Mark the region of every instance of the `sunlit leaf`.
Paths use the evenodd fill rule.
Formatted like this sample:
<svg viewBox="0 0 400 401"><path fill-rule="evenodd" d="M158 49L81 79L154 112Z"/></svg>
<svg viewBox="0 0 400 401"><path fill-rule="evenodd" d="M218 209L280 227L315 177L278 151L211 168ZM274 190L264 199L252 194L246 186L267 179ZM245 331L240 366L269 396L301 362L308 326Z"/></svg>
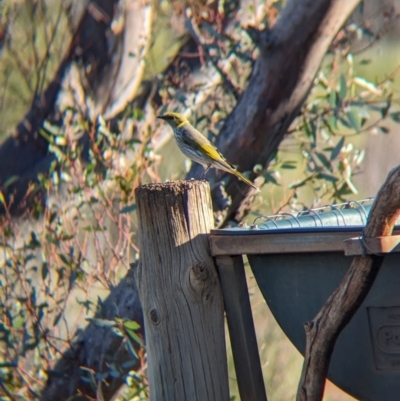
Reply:
<svg viewBox="0 0 400 401"><path fill-rule="evenodd" d="M329 118L323 120L325 124L329 130L329 131L333 133L334 131L338 129L338 125L337 124L338 120L336 115L332 115L328 117Z"/></svg>
<svg viewBox="0 0 400 401"><path fill-rule="evenodd" d="M345 177L345 180L348 186L352 193L356 195L358 194L358 190L355 185L351 180L350 177Z"/></svg>
<svg viewBox="0 0 400 401"><path fill-rule="evenodd" d="M340 76L339 89L339 97L340 101L343 101L345 98L347 91L347 82L345 77L342 73Z"/></svg>
<svg viewBox="0 0 400 401"><path fill-rule="evenodd" d="M139 358L135 349L131 341L128 339L126 342L128 349L132 355L136 360L139 359Z"/></svg>
<svg viewBox="0 0 400 401"><path fill-rule="evenodd" d="M141 328L140 324L135 321L127 320L126 319L123 323L123 324L126 329L133 330L137 330Z"/></svg>
<svg viewBox="0 0 400 401"><path fill-rule="evenodd" d="M337 96L336 91L332 90L331 90L329 94L329 104L332 109L336 108L337 104Z"/></svg>
<svg viewBox="0 0 400 401"><path fill-rule="evenodd" d="M3 187L6 188L13 184L14 182L18 181L19 177L16 175L10 177L4 182Z"/></svg>
<svg viewBox="0 0 400 401"><path fill-rule="evenodd" d="M359 77L355 77L354 79L353 77L353 82L357 85L363 88L368 90L370 92L377 95L381 95L382 94L382 90L378 88L372 83L368 81L363 78Z"/></svg>
<svg viewBox="0 0 400 401"><path fill-rule="evenodd" d="M0 203L4 205L6 205L6 202L3 194L0 190Z"/></svg>
<svg viewBox="0 0 400 401"><path fill-rule="evenodd" d="M126 332L132 340L136 342L137 344L142 345L142 341L140 337L134 332L136 331L130 330L126 330Z"/></svg>
<svg viewBox="0 0 400 401"><path fill-rule="evenodd" d="M361 131L360 130L360 120L358 115L356 111L354 110L349 110L346 114L352 128L357 132Z"/></svg>

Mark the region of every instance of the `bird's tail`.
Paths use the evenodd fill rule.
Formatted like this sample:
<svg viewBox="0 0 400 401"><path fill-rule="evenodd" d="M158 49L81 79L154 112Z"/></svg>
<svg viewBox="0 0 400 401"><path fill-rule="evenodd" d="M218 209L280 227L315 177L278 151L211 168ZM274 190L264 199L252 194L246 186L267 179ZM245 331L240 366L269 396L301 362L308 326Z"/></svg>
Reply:
<svg viewBox="0 0 400 401"><path fill-rule="evenodd" d="M260 189L253 184L253 183L237 170L233 168L229 171L236 176L241 180L247 184L248 185L255 189L259 192L260 192Z"/></svg>

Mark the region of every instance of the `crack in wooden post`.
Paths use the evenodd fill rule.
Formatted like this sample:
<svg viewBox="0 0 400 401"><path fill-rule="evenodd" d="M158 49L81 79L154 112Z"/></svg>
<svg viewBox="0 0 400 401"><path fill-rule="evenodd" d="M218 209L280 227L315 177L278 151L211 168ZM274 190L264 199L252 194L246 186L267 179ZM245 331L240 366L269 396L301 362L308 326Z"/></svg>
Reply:
<svg viewBox="0 0 400 401"><path fill-rule="evenodd" d="M213 225L214 220L209 185L207 181L180 181L161 184L154 184L138 187L135 192L138 210L141 244L141 267L138 273L138 290L144 313L150 394L150 399L160 401L202 400L213 401L229 401L229 394L224 326L224 315L222 294L218 277L209 249L208 234Z"/></svg>

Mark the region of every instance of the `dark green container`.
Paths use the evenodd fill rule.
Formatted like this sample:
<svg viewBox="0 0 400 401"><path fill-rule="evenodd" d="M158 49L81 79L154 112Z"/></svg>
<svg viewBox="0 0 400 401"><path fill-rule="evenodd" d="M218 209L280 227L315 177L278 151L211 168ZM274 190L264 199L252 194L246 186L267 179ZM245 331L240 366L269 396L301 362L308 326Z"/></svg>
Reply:
<svg viewBox="0 0 400 401"><path fill-rule="evenodd" d="M329 379L352 396L364 401L400 401L400 254L395 253L387 255L380 272L369 294L351 321L338 338L333 354L328 375ZM306 337L304 327L305 322L312 320L342 279L352 260L341 252L318 252L312 253L268 254L248 256L249 262L260 289L279 325L300 352L304 353ZM354 231L358 229L362 231L369 208L364 207L355 209L331 209L328 213L291 217L276 221L271 219L251 235L270 233L316 232L323 236L332 231ZM245 234L245 230L241 230L241 235Z"/></svg>

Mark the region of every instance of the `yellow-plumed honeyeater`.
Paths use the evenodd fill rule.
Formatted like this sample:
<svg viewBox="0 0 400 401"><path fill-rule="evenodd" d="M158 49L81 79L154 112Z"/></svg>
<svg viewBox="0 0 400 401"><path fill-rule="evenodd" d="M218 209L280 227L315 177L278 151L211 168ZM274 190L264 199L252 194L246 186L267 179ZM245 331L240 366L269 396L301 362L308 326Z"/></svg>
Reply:
<svg viewBox="0 0 400 401"><path fill-rule="evenodd" d="M236 176L250 186L259 191L259 189L249 180L238 171L234 166L230 164L212 143L208 139L192 126L188 120L181 114L173 112L168 112L163 115L157 117L164 120L173 128L175 138L178 145L183 154L192 160L204 166L206 169L202 176L203 178L210 167L212 167L226 171Z"/></svg>

